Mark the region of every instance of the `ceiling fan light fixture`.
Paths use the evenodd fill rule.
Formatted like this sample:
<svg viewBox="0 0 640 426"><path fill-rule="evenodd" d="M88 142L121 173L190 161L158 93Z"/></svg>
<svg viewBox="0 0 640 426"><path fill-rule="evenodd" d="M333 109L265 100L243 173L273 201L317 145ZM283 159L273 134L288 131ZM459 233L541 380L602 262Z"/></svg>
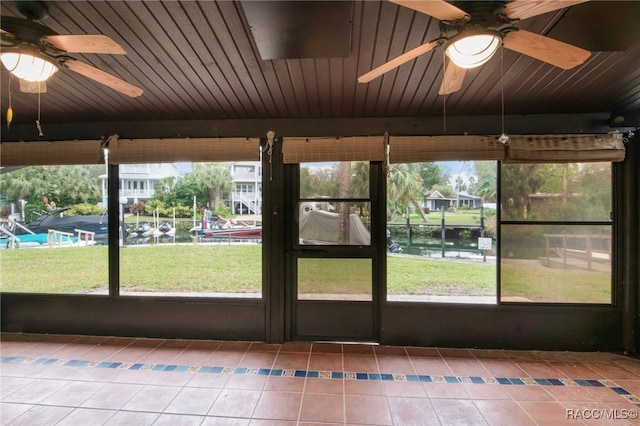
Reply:
<svg viewBox="0 0 640 426"><path fill-rule="evenodd" d="M487 30L475 31L464 32L450 40L446 48L446 53L452 62L459 67L467 69L474 68L482 65L488 61L495 53L502 43L502 39L499 33Z"/></svg>
<svg viewBox="0 0 640 426"><path fill-rule="evenodd" d="M39 55L31 53L13 52L4 52L0 54L0 59L3 64L12 74L21 79L32 82L45 81L55 73L58 69L55 63L48 59Z"/></svg>

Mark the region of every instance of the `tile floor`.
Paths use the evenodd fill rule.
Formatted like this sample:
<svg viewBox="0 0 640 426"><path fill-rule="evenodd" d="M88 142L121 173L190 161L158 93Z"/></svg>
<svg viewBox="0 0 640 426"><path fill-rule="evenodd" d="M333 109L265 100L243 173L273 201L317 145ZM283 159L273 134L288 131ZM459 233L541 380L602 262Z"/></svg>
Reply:
<svg viewBox="0 0 640 426"><path fill-rule="evenodd" d="M407 425L475 425L640 424L636 417L640 408L640 361L617 354L424 348L320 343L290 343L279 345L250 342L172 340L109 337L5 334L0 339L1 404L0 424L5 425L296 425L346 424Z"/></svg>

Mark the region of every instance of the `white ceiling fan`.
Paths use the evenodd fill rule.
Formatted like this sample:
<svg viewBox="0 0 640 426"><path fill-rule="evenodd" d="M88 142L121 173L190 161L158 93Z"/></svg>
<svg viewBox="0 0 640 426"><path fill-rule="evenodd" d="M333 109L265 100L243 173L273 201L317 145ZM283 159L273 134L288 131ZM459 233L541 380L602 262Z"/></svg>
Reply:
<svg viewBox="0 0 640 426"><path fill-rule="evenodd" d="M366 83L444 44L449 61L446 66L439 94L449 94L460 90L468 69L480 66L487 62L501 45L508 49L534 58L566 70L582 64L588 59L591 53L583 49L546 36L517 28L518 21L588 1L589 0L556 0L470 1L420 0L388 0L393 3L426 14L439 20L441 33L439 37L406 52L359 77L357 82Z"/></svg>

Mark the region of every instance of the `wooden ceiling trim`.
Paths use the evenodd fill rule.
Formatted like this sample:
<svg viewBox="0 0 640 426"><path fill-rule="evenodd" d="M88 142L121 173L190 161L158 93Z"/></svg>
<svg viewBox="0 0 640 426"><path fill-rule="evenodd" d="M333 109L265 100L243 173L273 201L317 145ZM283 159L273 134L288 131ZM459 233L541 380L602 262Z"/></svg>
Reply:
<svg viewBox="0 0 640 426"><path fill-rule="evenodd" d="M382 58L382 61L374 60L377 66L404 53L408 49L407 44L409 40L411 22L414 15L413 11L398 7L394 5L394 11L382 11L379 24L377 37L385 38L389 38L388 48ZM376 79L376 83L378 86L375 101L370 103L370 108L366 115L385 115L393 88L397 81L402 78L400 72L410 70L416 61L414 60L384 74ZM412 48L422 43L418 42Z"/></svg>
<svg viewBox="0 0 640 426"><path fill-rule="evenodd" d="M136 8L136 15L145 25L145 29L155 36L144 39L147 49L152 52L154 57L161 65L156 67L163 81L174 90L175 96L181 100L183 105L187 105L190 114L195 118L202 118L207 116L208 107L207 102L193 85L191 81L195 74L189 67L189 63L185 60L181 50L176 47L174 39L166 31L167 26L163 24L163 20L172 19L167 13L163 14L163 3L159 2L151 7L144 3L134 2L128 7Z"/></svg>
<svg viewBox="0 0 640 426"><path fill-rule="evenodd" d="M174 79L159 60L161 55L161 48L149 33L146 25L137 16L138 10L147 6L140 2L133 2L125 4L117 3L97 2L94 6L100 13L104 21L118 26L121 36L137 55L135 62L129 70L143 89L147 87L145 101L149 102L149 94L159 91L163 98L158 98L156 102L163 107L159 111L159 117L165 117L170 116L172 112L179 111L185 112L189 115L196 116L195 111L182 98L176 90L177 84ZM160 63L150 64L146 58L153 58ZM126 22L121 21L120 16L127 16ZM101 32L105 32L101 27Z"/></svg>
<svg viewBox="0 0 640 426"><path fill-rule="evenodd" d="M268 115L270 111L274 111L275 103L272 94L263 76L261 64L261 60L258 53L254 48L251 32L248 27L244 13L240 4L236 2L222 2L220 8L224 16L226 17L227 27L232 35L232 40L237 47L238 56L242 62L246 70L249 79L247 83L252 91L257 94L260 101L258 112L263 116ZM228 12L225 10L229 8Z"/></svg>
<svg viewBox="0 0 640 426"><path fill-rule="evenodd" d="M442 111L441 106L441 96L438 95L438 91L442 78L443 71L442 66L442 52L440 48L416 59L416 63L409 80L409 84L406 89L406 96L400 108L396 113L400 115L411 115L420 110L432 110Z"/></svg>
<svg viewBox="0 0 640 426"><path fill-rule="evenodd" d="M325 90L327 90L327 96L329 100L329 113L328 117L340 117L343 113L343 105L342 101L345 91L344 87L345 81L344 74L345 76L345 70L344 68L345 58L329 58L328 63L328 71L329 87L325 86Z"/></svg>
<svg viewBox="0 0 640 426"><path fill-rule="evenodd" d="M359 74L358 69L361 41L363 2L354 2L352 13L352 29L351 52L348 58L341 58L341 69L342 73L339 77L342 81L342 90L340 94L342 98L340 102L340 116L351 116L354 112L354 99L356 95L358 83L357 78Z"/></svg>
<svg viewBox="0 0 640 426"><path fill-rule="evenodd" d="M98 83L67 70L62 70L56 73L48 86L51 95L57 99L70 99L64 108L56 107L52 105L52 109L66 111L74 115L88 114L87 109L77 106L85 102L89 102L99 96L102 102L102 107L107 111L112 111L118 107L122 95L120 95ZM82 13L72 4L64 4L53 3L50 10L51 16L44 23L57 32L64 34L80 34L87 33L87 26L90 33L101 33L100 29L94 27L94 22L99 22L101 19L91 7L88 12ZM127 79L124 66L115 68L107 64L119 59L114 55L88 55L73 54L74 57ZM114 35L114 39L119 39L111 28L106 34ZM68 25L62 25L62 20ZM128 65L128 60L122 61ZM54 92L59 90L59 94Z"/></svg>
<svg viewBox="0 0 640 426"><path fill-rule="evenodd" d="M298 59L289 59L284 61L286 61L288 70L288 74L291 80L294 93L294 97L298 110L298 117L302 118L306 118L310 117L310 106L306 91L306 86L304 82L304 76L302 70L302 62Z"/></svg>
<svg viewBox="0 0 640 426"><path fill-rule="evenodd" d="M296 117L300 116L298 101L295 96L295 92L288 65L287 60L282 60L280 61L268 61L269 66L273 69L273 77L276 82L275 91L281 94L282 97L280 110L284 109L288 117Z"/></svg>
<svg viewBox="0 0 640 426"><path fill-rule="evenodd" d="M244 58L244 54L253 56L252 52L244 52L240 50L235 38L242 38L243 34L237 31L237 27L231 25L231 23L238 20L233 16L238 14L237 7L231 2L209 2L217 6L209 8L207 18L216 35L220 50L223 54L225 65L230 67L229 72L235 75L236 84L232 85L234 91L241 91L246 100L245 109L250 117L266 116L268 111L259 93L257 92L256 87L248 70ZM258 96L251 96L254 94L258 94ZM203 5L207 5L206 1Z"/></svg>
<svg viewBox="0 0 640 426"><path fill-rule="evenodd" d="M284 90L280 83L280 80L277 74L272 61L264 61L261 65L263 75L272 100L273 100L273 110L269 112L271 116L277 115L278 116L289 116L290 114L288 107Z"/></svg>
<svg viewBox="0 0 640 426"><path fill-rule="evenodd" d="M619 65L626 67L630 72L624 77L618 80L620 90L623 94L617 96L613 96L613 105L610 110L615 111L625 109L640 109L640 67L635 68L631 68L627 65ZM640 49L637 49L636 57L640 57Z"/></svg>
<svg viewBox="0 0 640 426"><path fill-rule="evenodd" d="M314 84L315 90L318 94L319 113L319 117L327 118L332 116L332 97L331 93L333 89L333 77L330 73L330 63L329 58L314 58L313 61L316 84Z"/></svg>
<svg viewBox="0 0 640 426"><path fill-rule="evenodd" d="M303 58L296 60L300 62L302 77L302 84L304 84L308 107L309 107L309 117L316 118L321 117L320 98L322 95L319 91L318 87L315 83L318 78L316 71L316 63L314 58Z"/></svg>
<svg viewBox="0 0 640 426"><path fill-rule="evenodd" d="M248 101L248 94L242 90L237 92L233 89L239 85L232 71L232 67L227 62L223 62L223 55L219 54L220 48L213 30L206 16L208 9L216 5L200 4L195 2L179 3L186 11L186 16L192 24L194 32L198 35L194 48L206 70L206 81L218 90L221 96L229 106L225 111L226 115L230 118L236 118L248 115L245 105Z"/></svg>
<svg viewBox="0 0 640 426"><path fill-rule="evenodd" d="M79 2L71 2L71 6L65 9L70 13L84 17L95 33L102 33L113 37L117 42L121 43L127 52L126 56L117 57L117 55L102 55L98 58L92 58L89 62L98 67L123 78L144 88L145 92L145 98L137 101L136 105L142 106L141 116L159 117L163 115L164 111L154 103L149 103L148 99L154 97L153 91L148 90L145 84L148 77L147 71L140 68L143 64L139 54L131 44L132 35L127 36L123 31L127 24L120 16L122 12L118 10L114 11L111 7L103 2L93 2L86 8ZM105 99L105 106L113 105L110 111L119 111L122 107L123 99L130 100L130 98L121 95L97 83L91 82L91 88L86 91L99 99ZM109 18L104 16L104 9L111 13ZM131 13L127 9L127 15Z"/></svg>
<svg viewBox="0 0 640 426"><path fill-rule="evenodd" d="M410 116L433 117L441 124L444 98L437 94L442 78L442 47L421 56L368 84L357 84L357 77L388 58L439 35L437 20L387 2L355 1L353 6L352 47L350 56L342 58L321 58L313 62L263 61L259 58L240 3L205 1L85 1L47 0L52 16L42 23L61 33L89 34L104 33L123 45L128 55L71 55L141 87L145 92L140 98L132 99L91 80L64 70L54 75L41 99L41 116L46 129L53 123L116 121L251 119L266 118L333 118ZM568 72L507 50L504 56L505 112L513 114L527 114L608 111L640 109L640 40L625 52L596 53L582 66ZM461 91L446 98L446 117L497 113L500 109L501 95L499 58L493 58L489 64L467 75ZM13 85L14 125L24 123L31 134L37 111L37 96L22 93ZM544 34L562 25L564 10L520 21L519 28ZM2 16L22 17L11 0L0 4ZM8 105L7 89L0 92L3 111ZM2 67L1 78L7 82L9 73Z"/></svg>
<svg viewBox="0 0 640 426"><path fill-rule="evenodd" d="M431 52L421 55L412 61L397 69L394 84L389 93L381 98L389 100L381 114L386 115L406 114L408 109L416 97L422 101L422 105L432 98L432 94L437 94L433 78L429 74L429 70L440 57L441 49L437 48ZM398 17L399 21L397 26L406 27L409 31L406 42L400 54L412 48L428 42L436 38L440 33L437 20L428 18L423 14L414 12L402 6ZM403 15L410 17L410 21L406 22L402 20Z"/></svg>
<svg viewBox="0 0 640 426"><path fill-rule="evenodd" d="M381 12L382 4L377 2L369 2L365 1L362 5L361 20L359 35L359 42L357 46L357 61L358 65L357 74L361 75L373 68L374 51L379 48L380 43L377 38L378 26L377 22ZM355 94L353 98L353 110L352 115L357 116L363 116L366 103L371 101L368 97L370 92L374 92L375 80L367 84L357 83L355 87Z"/></svg>
<svg viewBox="0 0 640 426"><path fill-rule="evenodd" d="M636 90L640 90L640 67L633 69L628 65L633 63L634 59L640 58L640 49L636 49L617 56L612 53L599 52L599 56L605 56L602 62L589 70L589 75L588 82L608 89L603 96L595 98L587 93L582 93L579 97L579 102L584 102L589 104L593 108L602 108L602 104L616 104L616 98L612 93L626 93L635 86ZM624 77L618 79L612 79L608 76L615 73ZM635 81L636 83L628 87L628 81ZM618 109L614 106L613 110Z"/></svg>
<svg viewBox="0 0 640 426"><path fill-rule="evenodd" d="M151 8L150 12L165 30L166 40L160 40L168 55L177 59L172 65L172 71L184 75L190 83L187 91L192 99L197 103L206 116L213 111L218 116L224 118L230 117L224 110L228 110L229 104L221 93L205 66L198 50L194 50L198 46L203 47L202 41L196 31L189 31L192 25L184 10L182 3L178 2L159 3L157 8ZM172 20L176 22L175 26L163 24ZM223 108L222 103L226 104L227 108Z"/></svg>

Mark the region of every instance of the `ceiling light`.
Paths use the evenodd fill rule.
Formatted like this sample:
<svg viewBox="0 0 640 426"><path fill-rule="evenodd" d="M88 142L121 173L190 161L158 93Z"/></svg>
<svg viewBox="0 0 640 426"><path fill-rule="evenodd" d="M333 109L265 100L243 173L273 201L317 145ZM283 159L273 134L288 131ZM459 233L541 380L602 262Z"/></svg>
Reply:
<svg viewBox="0 0 640 426"><path fill-rule="evenodd" d="M446 50L446 54L455 65L462 68L468 69L477 67L487 62L493 55L501 44L501 34L487 30L481 30L479 31L466 31L451 39L448 44Z"/></svg>
<svg viewBox="0 0 640 426"><path fill-rule="evenodd" d="M5 67L14 75L21 79L32 82L45 81L59 69L54 62L36 53L4 52L0 54L0 59Z"/></svg>

